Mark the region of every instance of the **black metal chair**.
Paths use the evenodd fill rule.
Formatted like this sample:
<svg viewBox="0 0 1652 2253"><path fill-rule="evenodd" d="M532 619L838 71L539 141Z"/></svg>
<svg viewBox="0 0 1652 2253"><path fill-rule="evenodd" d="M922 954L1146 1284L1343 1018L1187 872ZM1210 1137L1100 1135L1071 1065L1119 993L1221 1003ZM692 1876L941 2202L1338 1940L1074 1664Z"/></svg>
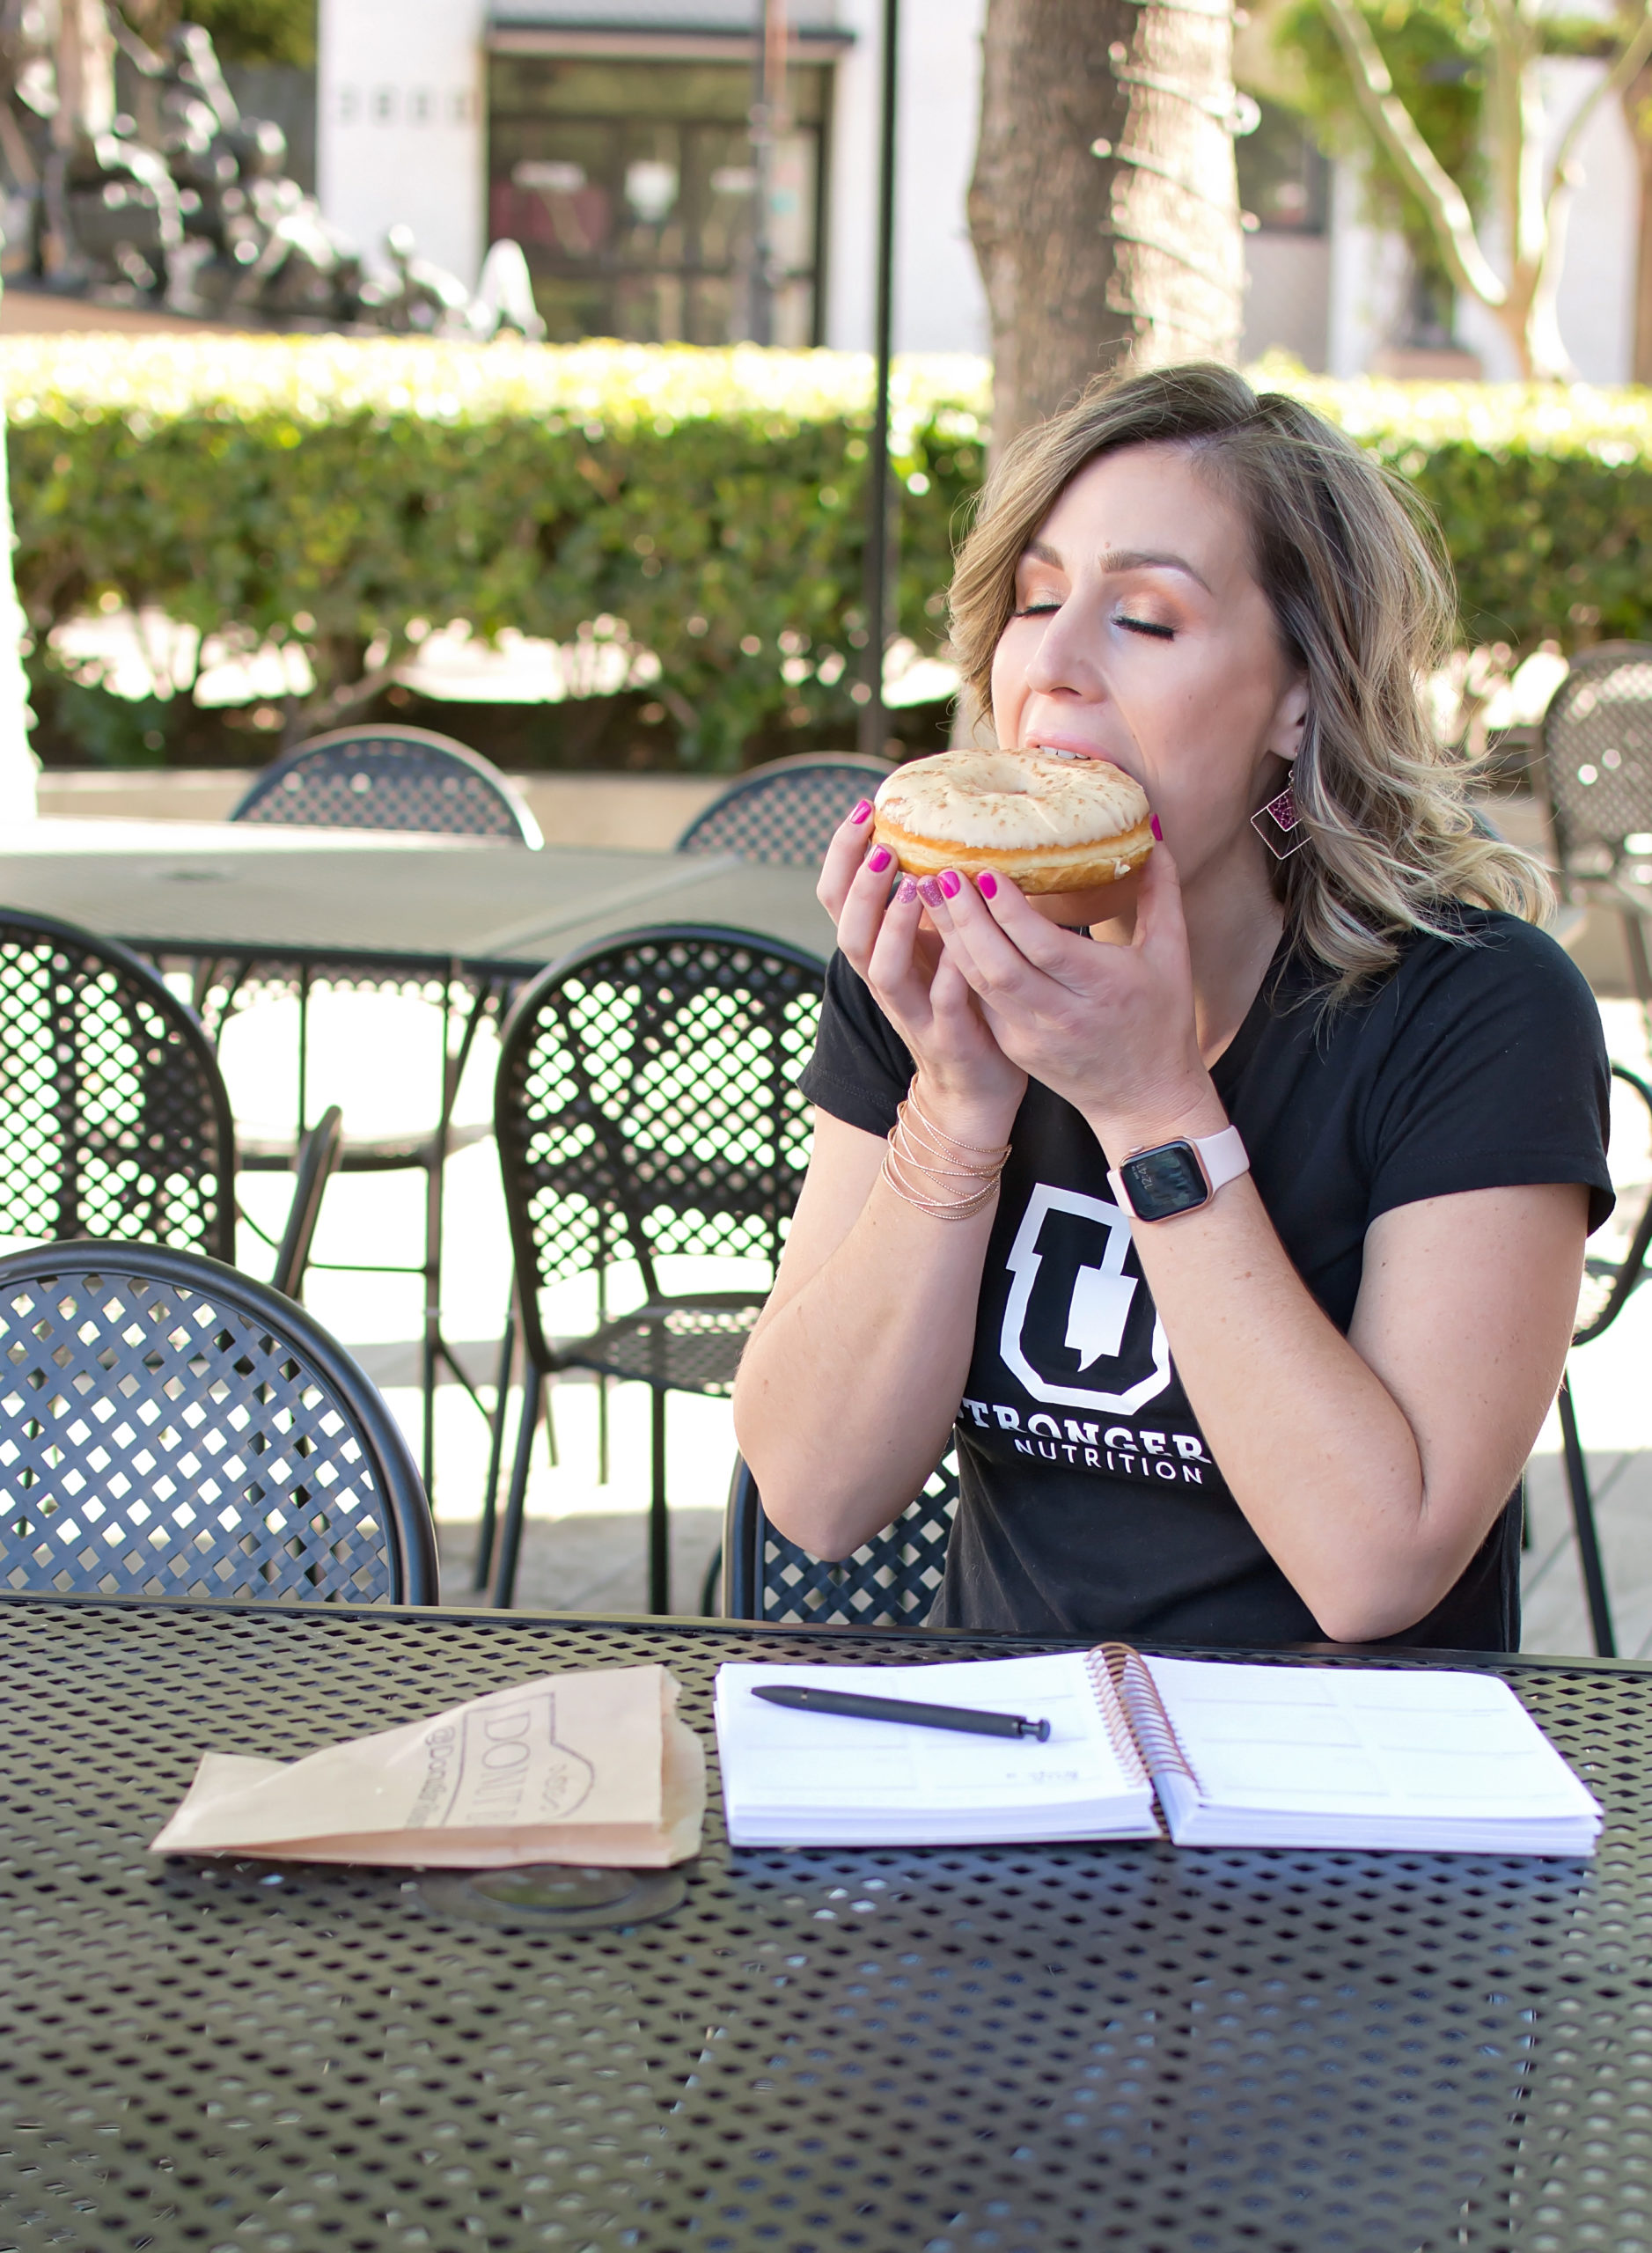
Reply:
<svg viewBox="0 0 1652 2253"><path fill-rule="evenodd" d="M1575 1530L1596 1651L1603 1656L1616 1656L1615 1638L1600 1551L1586 1460L1581 1442L1568 1368L1561 1380L1557 1403ZM1590 1343L1609 1330L1647 1274L1648 1249L1652 1249L1652 1184L1648 1184L1645 1198L1617 1259L1594 1253L1587 1258L1577 1323L1573 1336L1573 1348ZM1612 1066L1612 1078L1635 1092L1652 1124L1652 1086L1622 1066Z"/></svg>
<svg viewBox="0 0 1652 2253"><path fill-rule="evenodd" d="M270 1288L211 1259L157 1246L82 1242L35 1247L0 1259L0 1586L42 1592L304 1602L432 1604L438 1598L434 1528L412 1459L384 1402L347 1353L303 1310Z"/></svg>
<svg viewBox="0 0 1652 2253"><path fill-rule="evenodd" d="M537 823L514 785L491 762L455 740L422 728L391 726L341 728L303 744L264 769L231 813L231 821L491 838L538 850L543 842ZM441 1367L449 1368L485 1414L474 1382L447 1346L440 1322L444 1163L454 1151L487 1138L488 1126L454 1125L453 1104L490 994L460 975L457 966L431 1000L439 1013L444 1070L436 1125L397 1135L346 1138L340 1163L345 1173L422 1171L426 1178L424 1245L418 1265L317 1261L325 1269L417 1275L422 1283L422 1388L424 1405L423 1471L427 1487L434 1488L435 1391ZM380 974L322 965L203 964L197 983L197 1002L219 1035L232 1013L275 993L297 1001L300 1066L297 1134L302 1136L307 1118L310 1008L314 989L347 982L378 986L407 982L393 969ZM293 1167L296 1136L244 1137L242 1162L248 1171L281 1171ZM456 987L469 998L461 1016L456 1002Z"/></svg>
<svg viewBox="0 0 1652 2253"><path fill-rule="evenodd" d="M664 1397L672 1390L725 1398L766 1293L751 1289L672 1295L661 1288L657 1263L668 1256L762 1258L773 1271L805 1171L811 1137L810 1110L797 1084L814 1044L825 966L785 943L738 931L671 926L599 941L553 966L521 994L503 1033L495 1122L511 1237L525 1359L524 1397L510 1485L495 1559L492 1479L485 1502L476 1585L493 1569L494 1603L507 1607L514 1594L531 1449L546 1378L572 1369L650 1385L653 1396L649 1583L651 1611L669 1609ZM586 1273L598 1279L598 1329L575 1340L547 1335L540 1296L550 1286ZM644 1303L608 1319L605 1278L616 1262L635 1263Z"/></svg>
<svg viewBox="0 0 1652 2253"><path fill-rule="evenodd" d="M939 1591L958 1491L956 1455L949 1451L920 1493L891 1527L840 1562L819 1559L780 1533L767 1521L755 1479L742 1458L737 1460L727 1507L723 1553L723 1617L770 1622L877 1627L922 1626Z"/></svg>
<svg viewBox="0 0 1652 2253"><path fill-rule="evenodd" d="M801 754L775 760L741 776L700 812L679 837L674 850L691 855L731 854L750 862L791 866L818 866L834 831L861 798L872 796L878 783L893 769L889 762L857 754Z"/></svg>
<svg viewBox="0 0 1652 2253"><path fill-rule="evenodd" d="M232 1264L236 1255L236 1132L221 1072L200 1022L152 968L121 943L28 910L0 910L0 1237L151 1242L209 1254ZM288 1297L298 1297L322 1197L342 1135L336 1107L306 1136L272 1281Z"/></svg>
<svg viewBox="0 0 1652 2253"><path fill-rule="evenodd" d="M1634 991L1652 1023L1652 964L1648 960L1645 918L1652 907L1652 643L1605 643L1579 655L1552 699L1541 723L1536 774L1545 798L1562 896L1616 909L1621 920Z"/></svg>
<svg viewBox="0 0 1652 2253"><path fill-rule="evenodd" d="M341 728L305 742L265 768L234 807L229 819L297 826L402 831L497 838L538 849L543 842L537 823L513 784L491 762L455 740L421 728L393 726Z"/></svg>

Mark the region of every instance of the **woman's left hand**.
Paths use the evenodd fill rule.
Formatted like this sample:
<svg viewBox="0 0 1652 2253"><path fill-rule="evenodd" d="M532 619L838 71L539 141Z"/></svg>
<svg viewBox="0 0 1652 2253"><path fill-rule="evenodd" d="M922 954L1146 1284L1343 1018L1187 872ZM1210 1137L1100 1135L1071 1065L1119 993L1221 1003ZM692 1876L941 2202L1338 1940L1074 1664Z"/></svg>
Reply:
<svg viewBox="0 0 1652 2253"><path fill-rule="evenodd" d="M1097 943L1046 921L1011 882L990 877L984 892L967 878L925 878L920 892L951 958L978 998L985 1019L1004 1055L1082 1111L1114 1163L1131 1151L1182 1134L1219 1131L1226 1118L1199 1050L1187 937L1175 865L1161 842L1145 863L1137 900L1134 936L1129 945Z"/></svg>

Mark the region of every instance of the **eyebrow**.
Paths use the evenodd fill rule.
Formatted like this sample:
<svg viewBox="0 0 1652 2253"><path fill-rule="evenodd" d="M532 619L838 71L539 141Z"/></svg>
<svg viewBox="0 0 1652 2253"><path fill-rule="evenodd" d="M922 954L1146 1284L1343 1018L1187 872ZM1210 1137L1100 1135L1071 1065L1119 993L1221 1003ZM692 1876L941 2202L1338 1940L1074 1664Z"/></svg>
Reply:
<svg viewBox="0 0 1652 2253"><path fill-rule="evenodd" d="M1169 552L1106 550L1098 558L1104 574L1120 574L1142 569L1171 569L1187 576L1209 594L1213 591L1200 573L1183 557ZM1046 544L1036 539L1029 542L1024 553L1026 557L1060 568L1064 568L1062 557Z"/></svg>

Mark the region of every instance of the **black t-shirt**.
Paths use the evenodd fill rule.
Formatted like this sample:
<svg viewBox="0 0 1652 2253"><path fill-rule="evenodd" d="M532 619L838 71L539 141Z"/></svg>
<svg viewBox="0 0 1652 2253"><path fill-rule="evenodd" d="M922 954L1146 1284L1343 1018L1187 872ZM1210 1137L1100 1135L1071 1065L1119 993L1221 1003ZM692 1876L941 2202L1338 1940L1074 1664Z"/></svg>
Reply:
<svg viewBox="0 0 1652 2253"><path fill-rule="evenodd" d="M1097 1141L1076 1109L1033 1081L1018 1112L983 1275L972 1364L957 1423L961 1495L933 1625L1091 1637L1125 1636L1216 1646L1271 1647L1321 1639L1321 1630L1236 1504L1186 1398ZM1326 1016L1305 970L1277 963L1212 1077L1250 1155L1257 1188L1289 1258L1325 1315L1346 1336L1360 1288L1366 1230L1382 1212L1429 1197L1488 1187L1558 1182L1588 1184L1592 1229L1612 1208L1605 1149L1610 1076L1597 1009L1583 979L1552 939L1515 918L1463 908L1460 940L1415 935L1384 981ZM865 1132L885 1134L913 1074L908 1052L841 955L833 958L817 1047L802 1086L819 1107ZM1394 1642L1436 1648L1513 1649L1518 1643L1518 1520L1512 1502L1447 1597ZM1292 1373L1282 1366L1273 1379L1288 1402Z"/></svg>

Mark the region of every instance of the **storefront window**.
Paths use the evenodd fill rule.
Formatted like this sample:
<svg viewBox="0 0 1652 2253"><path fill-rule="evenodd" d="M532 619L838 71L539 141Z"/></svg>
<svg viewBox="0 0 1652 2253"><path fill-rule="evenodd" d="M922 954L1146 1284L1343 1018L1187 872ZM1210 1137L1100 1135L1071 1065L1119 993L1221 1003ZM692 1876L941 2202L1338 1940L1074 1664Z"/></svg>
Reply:
<svg viewBox="0 0 1652 2253"><path fill-rule="evenodd" d="M754 93L749 65L499 57L490 64L489 239L513 236L525 250L540 309L554 341L601 334L638 341L723 344L747 333L757 177L746 118ZM828 72L819 65L794 68L787 81L792 125L775 147L769 235L781 275L774 311L774 341L798 348L818 342L820 148Z"/></svg>

